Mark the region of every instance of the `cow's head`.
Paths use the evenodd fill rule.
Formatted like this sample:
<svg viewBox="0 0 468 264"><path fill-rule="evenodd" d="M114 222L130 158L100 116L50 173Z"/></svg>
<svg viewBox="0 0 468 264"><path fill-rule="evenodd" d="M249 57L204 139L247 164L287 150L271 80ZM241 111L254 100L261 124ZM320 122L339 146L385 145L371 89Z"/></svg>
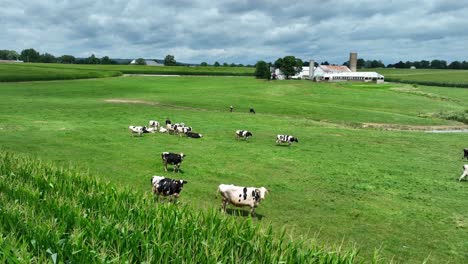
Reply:
<svg viewBox="0 0 468 264"><path fill-rule="evenodd" d="M298 142L298 140L295 136L293 141L295 142Z"/></svg>
<svg viewBox="0 0 468 264"><path fill-rule="evenodd" d="M187 156L183 153L181 153L179 154L182 160Z"/></svg>
<svg viewBox="0 0 468 264"><path fill-rule="evenodd" d="M247 131L245 135L246 138L253 136L253 134L252 133Z"/></svg>
<svg viewBox="0 0 468 264"><path fill-rule="evenodd" d="M175 197L179 197L181 190L182 192L183 186L183 185L189 183L186 181L181 179L179 180L173 180L172 185L172 192Z"/></svg>
<svg viewBox="0 0 468 264"><path fill-rule="evenodd" d="M260 200L261 200L265 199L265 195L269 192L265 187L261 187L255 190L256 192L258 191L260 195Z"/></svg>

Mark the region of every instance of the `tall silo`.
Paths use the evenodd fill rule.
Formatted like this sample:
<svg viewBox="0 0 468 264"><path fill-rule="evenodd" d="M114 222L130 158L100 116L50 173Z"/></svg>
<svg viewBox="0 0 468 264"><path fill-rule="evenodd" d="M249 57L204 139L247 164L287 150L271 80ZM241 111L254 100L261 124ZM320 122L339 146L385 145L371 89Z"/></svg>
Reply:
<svg viewBox="0 0 468 264"><path fill-rule="evenodd" d="M313 80L314 76L315 61L314 60L310 60L309 65L309 79L312 80Z"/></svg>
<svg viewBox="0 0 468 264"><path fill-rule="evenodd" d="M352 72L356 72L357 70L357 53L355 52L351 52L350 55L349 63L350 67L350 69Z"/></svg>

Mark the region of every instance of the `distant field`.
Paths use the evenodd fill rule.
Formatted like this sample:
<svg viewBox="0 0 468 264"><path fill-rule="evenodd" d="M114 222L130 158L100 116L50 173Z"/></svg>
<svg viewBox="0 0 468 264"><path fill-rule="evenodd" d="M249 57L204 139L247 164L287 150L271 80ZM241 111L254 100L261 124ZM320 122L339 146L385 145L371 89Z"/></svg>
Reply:
<svg viewBox="0 0 468 264"><path fill-rule="evenodd" d="M424 85L453 87L456 86L468 88L468 70L448 70L426 69L417 69L413 70L409 69L386 69L380 68L378 69L369 69L375 71L376 71L384 75L387 81L397 81L402 82L415 83Z"/></svg>
<svg viewBox="0 0 468 264"><path fill-rule="evenodd" d="M43 80L78 79L87 78L93 78L117 76L123 74L151 74L174 75L183 75L238 76L253 76L254 68L240 67L198 67L176 66L151 66L129 65L94 65L72 64L26 63L21 64L0 64L0 82Z"/></svg>
<svg viewBox="0 0 468 264"><path fill-rule="evenodd" d="M344 239L346 248L353 242L360 250L360 256L370 260L376 248L382 248L382 257L406 263L422 263L427 257L430 263L466 263L468 259L468 214L466 208L468 197L468 183L455 180L461 175L461 151L466 145L467 134L438 134L409 131L391 131L363 128L367 124L391 126L440 127L462 126L458 122L437 118L431 113L448 112L464 112L468 107L467 89L414 86L405 84L315 83L307 81L265 81L247 77L125 77L85 80L0 84L0 149L20 153L65 165L72 164L102 178L144 194L150 191L149 180L150 175L174 176L163 171L160 156L161 151L183 152L188 155L182 166L182 173L174 175L189 181L179 200L201 211L220 207L220 199L214 196L219 183L268 187L271 192L257 210L259 218L253 219L256 223L273 225L278 233L284 225L295 240L314 237L325 244L340 244ZM127 130L128 125L144 125L151 119L163 121L167 116L174 122L184 122L205 136L199 140L161 134L154 134L131 138ZM275 146L275 136L282 133L296 135L300 142L292 146ZM235 129L250 129L255 136L248 142L234 140ZM254 107L257 115L248 114L249 107ZM227 111L230 105L234 105L234 114Z"/></svg>
<svg viewBox="0 0 468 264"><path fill-rule="evenodd" d="M103 70L89 68L89 69L60 68L43 66L48 64L21 64L0 64L0 82L34 81L53 80L81 79L92 78L114 77L122 74L120 71L110 70L103 71Z"/></svg>

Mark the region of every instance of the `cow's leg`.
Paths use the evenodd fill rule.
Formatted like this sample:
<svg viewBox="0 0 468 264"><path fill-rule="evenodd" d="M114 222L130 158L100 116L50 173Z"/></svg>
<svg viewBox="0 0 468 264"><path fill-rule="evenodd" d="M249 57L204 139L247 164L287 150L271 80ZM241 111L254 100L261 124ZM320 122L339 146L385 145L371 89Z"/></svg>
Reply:
<svg viewBox="0 0 468 264"><path fill-rule="evenodd" d="M167 161L163 161L164 169L166 173L167 171Z"/></svg>
<svg viewBox="0 0 468 264"><path fill-rule="evenodd" d="M467 176L468 172L467 170L464 170L464 171L460 178L459 177L459 181L460 181Z"/></svg>
<svg viewBox="0 0 468 264"><path fill-rule="evenodd" d="M226 208L228 201L227 200L223 198L222 205L222 212L225 213L226 213Z"/></svg>
<svg viewBox="0 0 468 264"><path fill-rule="evenodd" d="M251 207L251 216L254 217L255 215L255 207Z"/></svg>

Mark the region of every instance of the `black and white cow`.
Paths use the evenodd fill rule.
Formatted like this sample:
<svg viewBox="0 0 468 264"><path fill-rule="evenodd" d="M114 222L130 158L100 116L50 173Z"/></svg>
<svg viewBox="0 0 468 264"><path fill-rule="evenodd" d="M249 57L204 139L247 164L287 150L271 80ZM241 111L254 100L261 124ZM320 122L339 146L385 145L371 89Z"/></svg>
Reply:
<svg viewBox="0 0 468 264"><path fill-rule="evenodd" d="M166 128L169 134L176 134L177 132L178 125L176 124L168 124L167 123Z"/></svg>
<svg viewBox="0 0 468 264"><path fill-rule="evenodd" d="M192 131L192 127L184 126L183 126L179 124L177 127L177 130L176 130L179 135L186 134L188 132Z"/></svg>
<svg viewBox="0 0 468 264"><path fill-rule="evenodd" d="M159 129L160 125L160 124L159 122L154 120L150 120L149 123L149 127L153 127Z"/></svg>
<svg viewBox="0 0 468 264"><path fill-rule="evenodd" d="M144 130L143 128L145 127L139 126L129 126L129 129L131 136L138 135L138 136L142 136L143 132L144 134Z"/></svg>
<svg viewBox="0 0 468 264"><path fill-rule="evenodd" d="M190 131L189 131L185 133L187 137L194 138L201 138L203 137L202 134L197 133Z"/></svg>
<svg viewBox="0 0 468 264"><path fill-rule="evenodd" d="M250 132L245 130L237 130L235 134L236 134L236 139L243 138L243 139L247 139L252 136L254 135Z"/></svg>
<svg viewBox="0 0 468 264"><path fill-rule="evenodd" d="M174 166L174 168L173 172L180 171L180 166L182 162L186 155L182 153L178 154L176 153L166 152L162 152L161 156L165 171L167 172L167 164L170 164Z"/></svg>
<svg viewBox="0 0 468 264"><path fill-rule="evenodd" d="M468 159L468 148L464 148L466 149L463 149L464 155L463 154L463 159Z"/></svg>
<svg viewBox="0 0 468 264"><path fill-rule="evenodd" d="M182 191L183 185L188 183L187 181L180 179L181 180L172 179L161 176L154 176L151 178L152 190L153 192L157 197L159 201L159 195L172 197L176 199L177 199Z"/></svg>
<svg viewBox="0 0 468 264"><path fill-rule="evenodd" d="M220 184L217 191L221 194L222 198L222 208L223 212L226 212L226 206L229 204L239 207L248 206L251 208L251 215L254 216L255 214L255 209L262 200L264 200L265 196L269 191L264 187L257 188L255 187L243 187L232 185Z"/></svg>
<svg viewBox="0 0 468 264"><path fill-rule="evenodd" d="M253 114L255 114L255 112L254 108L250 108L249 112Z"/></svg>
<svg viewBox="0 0 468 264"><path fill-rule="evenodd" d="M289 135L277 135L277 138L276 143L279 144L284 143L288 143L288 145L291 145L292 142L298 142L298 139L296 137Z"/></svg>
<svg viewBox="0 0 468 264"><path fill-rule="evenodd" d="M463 165L462 170L463 168L463 172L460 178L459 177L459 181L461 181L465 178L467 177L468 173L468 164L464 164L466 165Z"/></svg>

